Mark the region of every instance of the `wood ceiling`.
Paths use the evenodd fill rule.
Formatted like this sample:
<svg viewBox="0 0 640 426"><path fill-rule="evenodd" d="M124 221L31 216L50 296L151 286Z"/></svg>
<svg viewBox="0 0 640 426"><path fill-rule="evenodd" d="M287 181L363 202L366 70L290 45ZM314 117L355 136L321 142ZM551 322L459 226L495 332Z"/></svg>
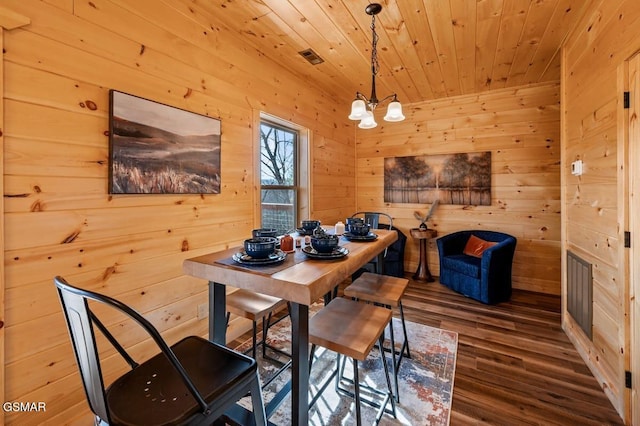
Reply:
<svg viewBox="0 0 640 426"><path fill-rule="evenodd" d="M587 0L382 0L383 9L376 17L379 69L377 80L377 95L381 98L395 92L401 102L410 103L527 84L560 80L560 45L579 18ZM196 7L208 14L212 22L236 34L252 47L334 96L352 99L357 90L369 97L371 89L371 17L365 13L368 0L183 0L192 13ZM312 66L298 53L311 47L325 62Z"/></svg>

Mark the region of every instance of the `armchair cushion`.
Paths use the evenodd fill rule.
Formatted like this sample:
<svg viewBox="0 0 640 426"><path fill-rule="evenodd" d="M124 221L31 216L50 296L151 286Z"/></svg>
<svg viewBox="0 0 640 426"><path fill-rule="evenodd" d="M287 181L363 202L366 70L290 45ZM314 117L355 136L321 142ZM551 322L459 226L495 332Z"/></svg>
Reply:
<svg viewBox="0 0 640 426"><path fill-rule="evenodd" d="M482 253L487 249L497 244L496 242L490 242L479 238L474 235L470 235L468 240L463 251L464 254L475 257L480 258L482 257Z"/></svg>
<svg viewBox="0 0 640 426"><path fill-rule="evenodd" d="M509 300L511 295L512 287L511 279L512 263L516 245L516 238L510 235L493 231L474 230L470 231L458 231L436 239L440 257L440 283L467 296L487 304L493 304ZM472 236L493 244L482 252L480 257L475 257L464 253L467 244Z"/></svg>
<svg viewBox="0 0 640 426"><path fill-rule="evenodd" d="M443 263L445 267L471 277L478 279L480 278L481 262L481 258L470 256L466 254L461 254L459 255L454 255L448 256L443 259Z"/></svg>

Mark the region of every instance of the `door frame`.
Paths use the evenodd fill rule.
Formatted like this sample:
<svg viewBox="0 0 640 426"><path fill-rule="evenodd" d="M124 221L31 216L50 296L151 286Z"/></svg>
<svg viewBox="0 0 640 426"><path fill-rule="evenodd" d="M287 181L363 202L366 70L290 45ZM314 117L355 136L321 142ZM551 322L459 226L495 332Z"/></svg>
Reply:
<svg viewBox="0 0 640 426"><path fill-rule="evenodd" d="M619 115L619 137L622 141L618 155L619 162L623 167L622 185L625 189L623 201L624 205L621 224L624 231L630 232L631 246L623 251L624 263L624 276L626 285L624 291L627 316L625 339L628 349L625 353L625 370L631 372L631 389L626 389L626 419L630 420L630 424L640 424L640 396L638 391L640 387L640 263L632 261L640 256L640 49L626 60L619 71L619 86L623 86L622 97L625 92L629 92L629 109L621 105L622 111Z"/></svg>

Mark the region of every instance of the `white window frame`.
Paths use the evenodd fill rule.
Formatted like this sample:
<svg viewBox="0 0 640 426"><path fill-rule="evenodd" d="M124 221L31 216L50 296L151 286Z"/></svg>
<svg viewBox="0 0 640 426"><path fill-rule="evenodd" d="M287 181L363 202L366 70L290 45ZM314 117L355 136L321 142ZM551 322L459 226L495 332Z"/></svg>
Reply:
<svg viewBox="0 0 640 426"><path fill-rule="evenodd" d="M256 116L254 122L254 138L255 144L254 163L255 185L254 220L253 227L257 228L261 227L262 214L261 195L262 188L260 172L261 168L261 150L260 125L264 121L298 132L297 155L297 175L296 220L299 222L303 219L310 217L311 207L311 199L310 194L311 182L310 163L311 132L305 127L264 112L259 112Z"/></svg>

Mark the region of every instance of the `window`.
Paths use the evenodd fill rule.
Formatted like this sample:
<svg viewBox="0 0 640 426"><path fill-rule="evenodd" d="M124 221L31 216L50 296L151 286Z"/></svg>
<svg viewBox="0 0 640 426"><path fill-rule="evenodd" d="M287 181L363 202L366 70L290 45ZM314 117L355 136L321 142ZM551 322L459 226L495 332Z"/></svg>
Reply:
<svg viewBox="0 0 640 426"><path fill-rule="evenodd" d="M298 164L300 135L298 130L270 121L262 120L260 124L260 155L261 209L261 227L277 229L279 234L295 229L298 222L299 212L299 169Z"/></svg>

